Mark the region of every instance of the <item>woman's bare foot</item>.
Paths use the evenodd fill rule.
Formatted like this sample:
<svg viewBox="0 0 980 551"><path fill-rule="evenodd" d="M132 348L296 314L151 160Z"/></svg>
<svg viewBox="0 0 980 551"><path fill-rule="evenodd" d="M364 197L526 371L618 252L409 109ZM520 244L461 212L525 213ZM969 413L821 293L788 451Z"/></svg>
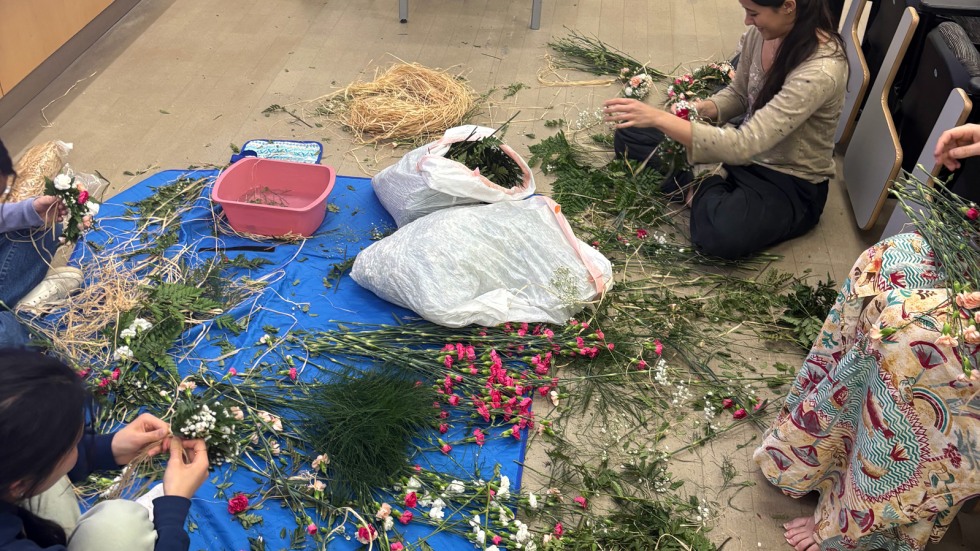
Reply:
<svg viewBox="0 0 980 551"><path fill-rule="evenodd" d="M801 517L784 524L785 531L784 536L789 545L797 551L819 551L819 546L814 539L815 527L815 522L813 517Z"/></svg>

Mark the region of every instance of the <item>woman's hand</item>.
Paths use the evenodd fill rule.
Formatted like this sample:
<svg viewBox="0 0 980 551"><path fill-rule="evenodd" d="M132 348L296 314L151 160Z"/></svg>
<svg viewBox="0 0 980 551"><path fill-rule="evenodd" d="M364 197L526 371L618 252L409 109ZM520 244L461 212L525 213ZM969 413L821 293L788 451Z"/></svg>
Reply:
<svg viewBox="0 0 980 551"><path fill-rule="evenodd" d="M942 163L948 170L958 170L961 165L959 159L980 155L980 125L974 124L968 124L948 130L941 135L934 152L936 163Z"/></svg>
<svg viewBox="0 0 980 551"><path fill-rule="evenodd" d="M51 226L63 220L68 214L68 209L60 198L46 195L35 198L33 204L34 209L44 222L45 226Z"/></svg>
<svg viewBox="0 0 980 551"><path fill-rule="evenodd" d="M164 496L180 496L190 500L207 478L209 465L206 446L203 440L186 440L181 442L181 446L171 446L170 455L163 479ZM188 457L189 462L185 463L184 454Z"/></svg>
<svg viewBox="0 0 980 551"><path fill-rule="evenodd" d="M613 98L603 103L604 122L616 123L616 129L633 127L644 128L657 127L657 123L666 112L634 99L620 98Z"/></svg>
<svg viewBox="0 0 980 551"><path fill-rule="evenodd" d="M152 457L166 450L169 445L170 428L168 424L148 413L143 413L131 423L116 433L111 442L111 447L114 458L119 465L127 464L140 455L145 449L148 456Z"/></svg>
<svg viewBox="0 0 980 551"><path fill-rule="evenodd" d="M707 100L696 100L691 103L697 112L699 118L711 120L716 120L718 117L718 111L717 106L713 101ZM670 108L672 113L676 115L677 113L678 103L673 103Z"/></svg>

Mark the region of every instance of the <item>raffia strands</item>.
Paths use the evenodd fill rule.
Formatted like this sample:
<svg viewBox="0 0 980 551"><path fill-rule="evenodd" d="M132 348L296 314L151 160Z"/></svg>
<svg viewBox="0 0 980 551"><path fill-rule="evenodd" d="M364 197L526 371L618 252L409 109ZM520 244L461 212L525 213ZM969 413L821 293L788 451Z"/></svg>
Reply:
<svg viewBox="0 0 980 551"><path fill-rule="evenodd" d="M352 84L337 94L346 107L335 114L340 122L351 129L361 143L375 143L406 139L414 140L421 136L440 134L447 129L461 124L474 105L476 94L459 76L414 64L396 64L370 82Z"/></svg>
<svg viewBox="0 0 980 551"><path fill-rule="evenodd" d="M146 299L141 279L117 256L108 256L102 259L94 260L83 268L88 282L78 293L69 297L63 307L64 311L59 323L53 327L30 324L30 320L25 320L34 330L50 340L54 349L65 357L77 362L87 361L93 363L92 367L102 368L109 363L110 337L106 335L104 329L116 323L120 315L137 307Z"/></svg>

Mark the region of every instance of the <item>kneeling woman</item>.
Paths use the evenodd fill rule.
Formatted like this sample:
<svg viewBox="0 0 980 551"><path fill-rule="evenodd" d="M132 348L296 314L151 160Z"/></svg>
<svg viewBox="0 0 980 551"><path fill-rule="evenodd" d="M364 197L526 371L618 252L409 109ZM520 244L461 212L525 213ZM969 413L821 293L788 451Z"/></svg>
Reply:
<svg viewBox="0 0 980 551"><path fill-rule="evenodd" d="M181 453L171 447L168 424L146 413L116 433L96 436L84 430L87 395L81 378L61 361L27 350L0 349L0 477L0 551L60 550L79 551L187 551L190 539L184 529L191 498L208 476L207 452L203 441L183 441ZM103 501L82 516L70 480L82 480L92 471L115 469L130 462L145 450L149 455L170 451L170 457L163 479L163 495L153 500L153 520L142 504L123 499ZM174 439L172 447L182 446Z"/></svg>
<svg viewBox="0 0 980 551"><path fill-rule="evenodd" d="M690 226L692 243L703 253L724 258L739 258L807 232L817 224L826 202L829 179L836 175L833 158L834 136L843 105L848 70L842 40L833 26L825 0L739 0L746 12L745 24L752 27L745 35L736 77L728 88L695 105L701 118L723 123L742 115L746 117L739 127L720 127L686 120L636 100L620 98L605 101L606 121L616 123L618 143L623 144L627 157L644 160L637 150L648 150L666 135L686 147L691 164L723 163L723 174L705 177L692 197ZM690 174L677 179L682 183L694 180Z"/></svg>

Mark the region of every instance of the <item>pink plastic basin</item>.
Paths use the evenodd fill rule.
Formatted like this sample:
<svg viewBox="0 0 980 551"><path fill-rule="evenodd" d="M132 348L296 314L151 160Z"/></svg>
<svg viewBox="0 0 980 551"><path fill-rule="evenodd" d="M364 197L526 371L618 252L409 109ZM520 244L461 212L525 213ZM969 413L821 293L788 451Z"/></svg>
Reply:
<svg viewBox="0 0 980 551"><path fill-rule="evenodd" d="M333 168L328 166L255 158L245 158L235 163L219 175L213 188L212 199L222 206L232 228L239 232L268 236L282 236L288 234L297 234L308 238L320 226L325 216L327 199L334 185L336 176Z"/></svg>

